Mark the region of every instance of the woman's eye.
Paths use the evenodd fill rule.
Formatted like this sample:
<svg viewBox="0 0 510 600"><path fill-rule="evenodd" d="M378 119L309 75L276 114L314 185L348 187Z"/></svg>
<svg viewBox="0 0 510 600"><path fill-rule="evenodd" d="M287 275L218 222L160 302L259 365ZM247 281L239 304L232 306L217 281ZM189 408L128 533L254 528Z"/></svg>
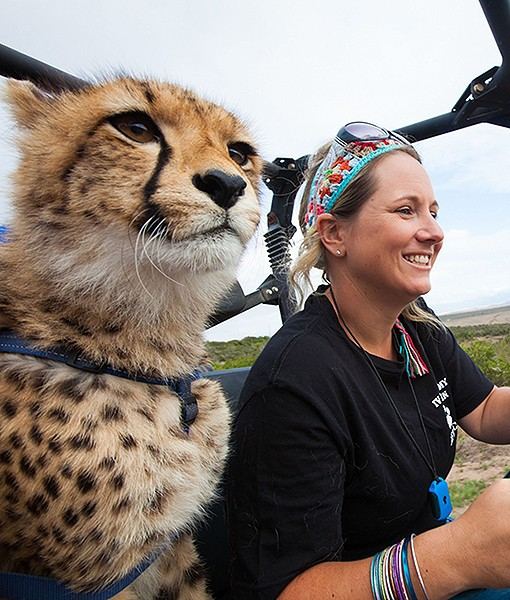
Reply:
<svg viewBox="0 0 510 600"><path fill-rule="evenodd" d="M433 218L436 219L438 218L438 212L436 211L431 211L430 213Z"/></svg>
<svg viewBox="0 0 510 600"><path fill-rule="evenodd" d="M159 130L150 117L142 113L123 113L125 114L115 115L108 119L111 125L131 140L141 143L148 143L159 140L160 135Z"/></svg>
<svg viewBox="0 0 510 600"><path fill-rule="evenodd" d="M411 215L412 214L412 210L411 208L406 206L406 207L399 208L397 212L398 212L401 214L407 215Z"/></svg>

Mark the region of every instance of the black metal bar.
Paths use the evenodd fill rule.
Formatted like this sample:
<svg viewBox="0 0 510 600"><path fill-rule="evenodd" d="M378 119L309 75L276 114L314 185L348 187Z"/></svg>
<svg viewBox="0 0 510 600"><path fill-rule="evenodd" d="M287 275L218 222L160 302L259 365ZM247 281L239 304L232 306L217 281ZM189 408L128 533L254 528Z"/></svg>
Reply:
<svg viewBox="0 0 510 600"><path fill-rule="evenodd" d="M504 61L510 62L510 0L479 0L481 6Z"/></svg>
<svg viewBox="0 0 510 600"><path fill-rule="evenodd" d="M18 79L27 79L48 90L69 89L79 89L87 85L87 82L67 73L8 47L0 44L0 75L7 77Z"/></svg>
<svg viewBox="0 0 510 600"><path fill-rule="evenodd" d="M510 94L510 0L479 0L483 11L502 57L502 64L494 76L486 92L490 93L496 88L498 92L498 99L501 103L501 96L504 95L506 100Z"/></svg>
<svg viewBox="0 0 510 600"><path fill-rule="evenodd" d="M404 136L412 142L420 141L450 132L465 128L480 123L489 123L505 127L510 127L510 98L509 101L509 107L505 114L492 114L488 111L481 114L472 114L468 118L459 120L456 113L452 112L437 116L423 121L399 128L395 131Z"/></svg>
<svg viewBox="0 0 510 600"><path fill-rule="evenodd" d="M275 282L275 291L278 295L278 304L282 321L283 323L295 312L296 302L288 283L288 273L290 261L290 241L297 228L292 223L292 215L295 198L303 180L308 163L308 156L303 156L296 160L289 158L277 158L271 163L266 163L264 169L264 183L274 193L270 211L267 216L268 228L265 238L268 255Z"/></svg>
<svg viewBox="0 0 510 600"><path fill-rule="evenodd" d="M501 126L506 128L510 128L510 115L506 115L508 116L503 116L495 118L490 120L490 123L496 125Z"/></svg>
<svg viewBox="0 0 510 600"><path fill-rule="evenodd" d="M466 125L457 123L455 124L456 113L452 112L441 115L416 123L402 127L396 130L399 134L403 135L412 142L424 140L433 137L465 127Z"/></svg>

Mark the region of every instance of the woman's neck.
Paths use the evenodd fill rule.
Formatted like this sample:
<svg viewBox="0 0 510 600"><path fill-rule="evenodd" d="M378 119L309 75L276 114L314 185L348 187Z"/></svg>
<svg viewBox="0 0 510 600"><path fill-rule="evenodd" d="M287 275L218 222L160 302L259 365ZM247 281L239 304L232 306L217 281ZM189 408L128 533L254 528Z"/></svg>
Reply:
<svg viewBox="0 0 510 600"><path fill-rule="evenodd" d="M393 327L401 311L391 310L369 301L358 294L349 296L342 290L332 284L326 293L335 311L340 325L348 337L355 343L359 343L366 352L392 361L397 359L397 354L393 344Z"/></svg>

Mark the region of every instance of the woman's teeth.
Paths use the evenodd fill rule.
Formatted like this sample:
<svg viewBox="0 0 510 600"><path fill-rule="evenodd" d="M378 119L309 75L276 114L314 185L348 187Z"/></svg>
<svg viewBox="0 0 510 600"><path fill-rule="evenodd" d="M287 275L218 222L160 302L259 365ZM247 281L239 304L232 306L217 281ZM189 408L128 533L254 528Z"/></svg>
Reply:
<svg viewBox="0 0 510 600"><path fill-rule="evenodd" d="M407 261L412 263L424 265L428 265L430 261L430 256L426 255L407 255L403 257Z"/></svg>

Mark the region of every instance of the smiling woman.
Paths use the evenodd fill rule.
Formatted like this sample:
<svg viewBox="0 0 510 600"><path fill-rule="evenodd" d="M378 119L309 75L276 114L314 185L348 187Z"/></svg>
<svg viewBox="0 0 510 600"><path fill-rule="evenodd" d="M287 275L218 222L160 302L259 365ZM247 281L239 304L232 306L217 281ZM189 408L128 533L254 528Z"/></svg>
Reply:
<svg viewBox="0 0 510 600"><path fill-rule="evenodd" d="M313 267L320 267L327 283L308 299L302 311L293 316L269 342L252 369L242 393L234 437L235 451L231 467L229 496L234 557L234 597L246 599L316 600L327 598L414 600L449 598L467 589L510 585L507 566L510 559L510 544L501 537L501 527L509 540L510 528L497 518L481 519L490 510L504 515L510 507L510 482L498 482L455 522L448 523L452 505L445 479L454 461L457 424L474 437L492 443L510 443L509 428L501 425L510 419L510 389L494 387L458 345L453 336L420 298L430 290L430 273L443 242L443 233L437 221L438 205L428 177L414 148L398 135L367 123L351 123L340 130L333 142L319 152L308 174L301 213L304 241L292 275L300 286ZM484 591L470 597L483 598ZM490 563L490 571L480 567Z"/></svg>
<svg viewBox="0 0 510 600"><path fill-rule="evenodd" d="M343 128L333 143L322 147L314 158L315 166L311 168L300 213L300 219L305 237L300 254L291 274L291 279L303 298L303 282L310 284L310 271L315 267L322 269L327 278L328 274L326 261L328 244L324 243L322 232L328 238L333 234L329 247L334 255L346 255L345 236L357 234L366 240L356 240L356 246L361 242L360 248L365 252L371 283L376 283L377 275L385 276L386 265L380 263L383 259L377 241L383 232L382 225L408 222L409 230L407 242L412 243L417 209L433 218L437 217L438 207L428 176L420 164L420 158L415 149L399 136L394 140L378 127L375 131L375 135L380 136L382 131L383 138L360 143L346 142L339 138L346 129ZM430 257L429 271L442 247L440 238L427 243L428 232L418 225L417 238L413 244L415 252L408 246L408 255L403 255L404 247L397 248L398 264L402 269L401 260L413 256ZM416 297L429 291L430 283L428 287L404 302L403 312L425 321L433 320L429 312L425 311L414 301ZM372 232L368 232L364 226L354 226L365 217L372 220ZM352 260L344 260L342 264L341 274L347 274L343 266L351 267ZM442 236L439 226L435 223L433 236ZM400 215L402 220L384 218L391 214ZM365 250L367 243L375 244L375 251ZM378 164L386 157L384 168L378 169ZM329 264L329 268L338 268L338 261ZM413 262L422 262L424 258L412 258ZM400 238L390 243L406 243ZM399 161L408 167L402 170L399 166ZM368 124L361 124L365 132ZM334 235L339 235L341 239L335 240ZM369 136L374 134L368 127ZM380 290L373 290L379 296ZM350 128L355 129L354 124L350 124Z"/></svg>

